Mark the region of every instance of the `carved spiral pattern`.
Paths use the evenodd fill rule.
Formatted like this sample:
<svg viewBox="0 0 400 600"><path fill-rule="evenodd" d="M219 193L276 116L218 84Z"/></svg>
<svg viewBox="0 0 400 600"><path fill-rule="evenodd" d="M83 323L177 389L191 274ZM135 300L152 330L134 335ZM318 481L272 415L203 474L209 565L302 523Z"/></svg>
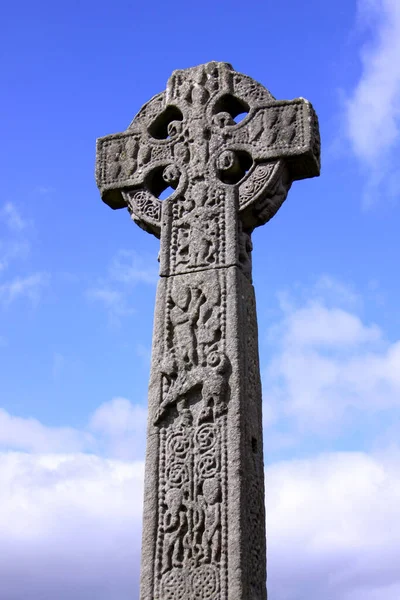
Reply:
<svg viewBox="0 0 400 600"><path fill-rule="evenodd" d="M185 432L182 430L173 433L169 438L167 445L167 451L170 456L174 456L181 459L186 457L190 449L190 440Z"/></svg>
<svg viewBox="0 0 400 600"><path fill-rule="evenodd" d="M136 202L137 207L141 210L143 210L145 206L148 201L148 196L146 192L144 191L135 192L134 199Z"/></svg>
<svg viewBox="0 0 400 600"><path fill-rule="evenodd" d="M204 452L209 450L215 447L217 440L217 430L214 424L206 423L198 428L196 435L196 441L198 448L200 452Z"/></svg>
<svg viewBox="0 0 400 600"><path fill-rule="evenodd" d="M197 473L200 479L207 479L213 477L218 473L219 465L218 430L215 424L209 423L204 423L197 430L195 436L198 451L200 455L197 462Z"/></svg>
<svg viewBox="0 0 400 600"><path fill-rule="evenodd" d="M189 480L187 465L181 461L176 460L170 464L166 468L166 476L169 483L171 487L180 487Z"/></svg>
<svg viewBox="0 0 400 600"><path fill-rule="evenodd" d="M253 198L263 187L270 177L274 167L274 165L259 165L253 172L250 178L241 185L240 190L240 199L243 203Z"/></svg>
<svg viewBox="0 0 400 600"><path fill-rule="evenodd" d="M136 192L133 197L133 200L137 209L145 214L149 217L155 220L160 220L160 209L159 202L155 202L149 194L146 191L142 190Z"/></svg>
<svg viewBox="0 0 400 600"><path fill-rule="evenodd" d="M271 174L272 169L270 165L261 165L255 170L254 175L255 182L256 181L262 181Z"/></svg>
<svg viewBox="0 0 400 600"><path fill-rule="evenodd" d="M207 454L199 460L197 467L198 472L199 476L205 479L213 477L217 474L218 470L218 461L214 455Z"/></svg>
<svg viewBox="0 0 400 600"><path fill-rule="evenodd" d="M254 192L255 186L255 185L254 181L250 180L247 180L241 187L242 196L251 197Z"/></svg>

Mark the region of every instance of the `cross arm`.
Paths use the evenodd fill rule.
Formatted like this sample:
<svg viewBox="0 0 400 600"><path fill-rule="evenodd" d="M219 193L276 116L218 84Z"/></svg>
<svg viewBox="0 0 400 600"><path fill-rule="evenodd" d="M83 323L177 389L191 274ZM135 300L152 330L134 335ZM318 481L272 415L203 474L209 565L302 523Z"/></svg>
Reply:
<svg viewBox="0 0 400 600"><path fill-rule="evenodd" d="M102 200L112 208L117 209L126 207L126 203L121 192L122 189L139 185L143 182L137 167L137 159L139 147L141 143L141 135L128 131L127 132L115 134L97 139L96 146L96 181L101 194Z"/></svg>
<svg viewBox="0 0 400 600"><path fill-rule="evenodd" d="M127 131L99 138L96 145L96 179L103 201L113 209L128 208L134 221L141 227L159 237L160 233L161 201L157 199L164 188L176 186L178 177L169 166L173 161L173 148L180 130L182 116L180 112L164 108L164 93L156 96L146 104L136 116Z"/></svg>
<svg viewBox="0 0 400 600"><path fill-rule="evenodd" d="M320 140L317 116L310 102L302 98L291 101L275 101L269 105L257 108L250 116L248 127L249 142L252 147L252 155L255 162L262 162L274 159L284 159L288 166L292 180L298 180L318 176L320 172Z"/></svg>
<svg viewBox="0 0 400 600"><path fill-rule="evenodd" d="M275 101L253 107L246 118L240 123L229 129L226 134L224 147L220 148L220 152L227 149L239 152L247 152L251 159L253 165L279 160L284 160L289 170L292 181L318 176L320 172L320 136L317 116L310 102L302 98L289 101Z"/></svg>
<svg viewBox="0 0 400 600"><path fill-rule="evenodd" d="M239 198L239 209L245 226L251 229L268 221L275 214L282 204L293 181L318 176L320 172L320 136L317 116L311 104L302 98L289 101L273 101L253 107L246 118L242 122L231 129L231 133L227 136L223 149L239 154L245 151L251 158L251 166L246 175L238 184Z"/></svg>

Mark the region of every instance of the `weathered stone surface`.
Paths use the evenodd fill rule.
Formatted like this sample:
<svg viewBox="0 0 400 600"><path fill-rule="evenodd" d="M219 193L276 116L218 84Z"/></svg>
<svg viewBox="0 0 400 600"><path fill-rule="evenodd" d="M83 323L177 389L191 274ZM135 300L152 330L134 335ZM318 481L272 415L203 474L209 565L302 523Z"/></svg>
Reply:
<svg viewBox="0 0 400 600"><path fill-rule="evenodd" d="M213 62L173 73L166 90L146 103L125 132L98 139L96 179L104 201L113 208L127 207L136 224L160 238L160 273L155 314L151 376L149 388L149 411L142 552L141 600L266 600L266 563L261 398L255 300L251 277L252 229L267 222L281 206L294 180L319 175L320 146L317 116L307 100L276 101L266 89L248 77L234 71L229 64ZM169 185L174 191L165 201L157 198ZM247 117L236 123L234 118L245 111Z"/></svg>

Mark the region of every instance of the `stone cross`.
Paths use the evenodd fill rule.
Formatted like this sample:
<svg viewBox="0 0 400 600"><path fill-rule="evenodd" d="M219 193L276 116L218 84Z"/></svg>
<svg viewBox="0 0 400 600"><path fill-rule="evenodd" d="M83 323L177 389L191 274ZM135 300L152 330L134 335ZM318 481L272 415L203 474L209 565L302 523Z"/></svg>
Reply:
<svg viewBox="0 0 400 600"><path fill-rule="evenodd" d="M320 147L318 121L311 104L302 98L278 102L263 86L224 63L213 62L172 73L166 89L144 105L125 132L98 139L96 177L103 201L114 209L127 207L133 220L145 230L160 238L160 276L156 302L150 383L142 549L141 600L266 600L266 555L261 397L256 312L251 263L251 231L271 219L285 200L292 181L319 175ZM158 197L169 187L171 193L164 201ZM245 112L246 118L234 120Z"/></svg>

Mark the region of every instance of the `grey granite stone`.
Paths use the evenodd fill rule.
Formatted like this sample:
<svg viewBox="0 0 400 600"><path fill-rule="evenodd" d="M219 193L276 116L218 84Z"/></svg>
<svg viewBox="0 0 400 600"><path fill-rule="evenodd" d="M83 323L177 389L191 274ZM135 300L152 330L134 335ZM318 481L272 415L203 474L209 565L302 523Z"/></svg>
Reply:
<svg viewBox="0 0 400 600"><path fill-rule="evenodd" d="M193 68L174 71L165 90L144 105L125 132L98 139L96 177L103 200L113 208L127 207L133 220L142 228L160 238L160 276L156 302L150 384L141 577L141 600L266 600L266 559L261 397L255 300L251 277L252 229L267 222L280 208L293 181L320 174L320 143L317 117L310 103L301 98L290 101L277 101L263 86L224 63L213 62ZM169 186L173 193L163 201L158 197ZM248 113L242 121L234 122L240 113Z"/></svg>

